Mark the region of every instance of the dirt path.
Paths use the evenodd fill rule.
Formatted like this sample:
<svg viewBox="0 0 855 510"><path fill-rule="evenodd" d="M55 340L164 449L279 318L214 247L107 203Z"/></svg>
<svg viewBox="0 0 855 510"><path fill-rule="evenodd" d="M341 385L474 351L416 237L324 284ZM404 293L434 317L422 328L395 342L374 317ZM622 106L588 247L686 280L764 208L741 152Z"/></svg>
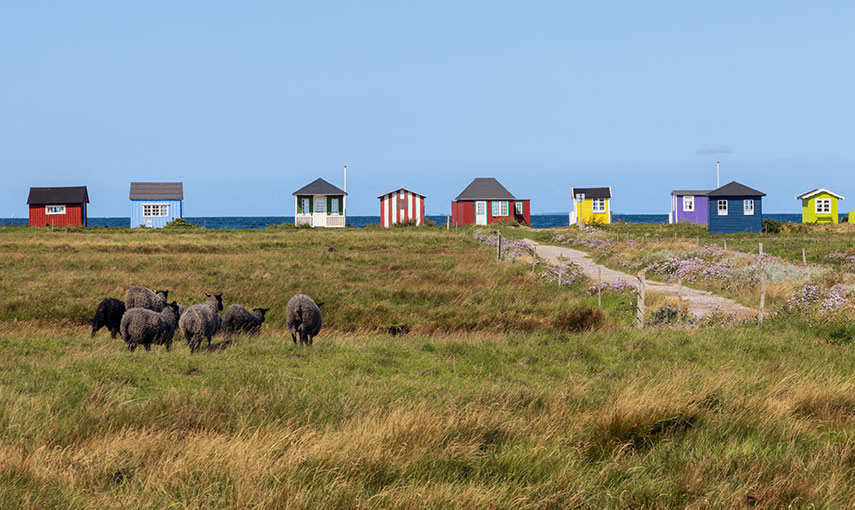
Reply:
<svg viewBox="0 0 855 510"><path fill-rule="evenodd" d="M598 277L598 269L602 271L602 282L607 283L617 281L624 281L634 286L638 285L638 277L618 271L596 263L585 252L571 248L543 245L528 239L523 240L532 247L538 256L556 264L560 263L560 259L574 262L581 266L586 276L596 282ZM707 291L696 290L683 286L682 292L684 309L689 312L699 317L708 316L715 312L733 314L740 318L749 318L757 315L757 311L744 306L730 299L719 296ZM678 285L647 280L647 291L676 298L679 291Z"/></svg>

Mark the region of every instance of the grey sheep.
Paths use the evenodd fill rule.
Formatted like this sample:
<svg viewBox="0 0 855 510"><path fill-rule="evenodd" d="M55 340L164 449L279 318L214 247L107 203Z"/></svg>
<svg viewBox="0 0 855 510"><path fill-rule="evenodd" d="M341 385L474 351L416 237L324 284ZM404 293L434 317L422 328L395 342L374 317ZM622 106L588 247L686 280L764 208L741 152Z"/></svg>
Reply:
<svg viewBox="0 0 855 510"><path fill-rule="evenodd" d="M228 307L224 313L223 322L223 331L224 335L229 336L243 334L253 336L258 334L265 319L265 315L269 308L254 308L252 312L248 311L244 306L234 304Z"/></svg>
<svg viewBox="0 0 855 510"><path fill-rule="evenodd" d="M312 345L313 337L317 335L321 328L322 324L322 320L320 308L323 304L323 302L316 304L310 297L303 294L299 294L292 297L286 305L286 319L288 328L295 344L297 344L297 336L299 335L301 345Z"/></svg>
<svg viewBox="0 0 855 510"><path fill-rule="evenodd" d="M125 303L126 309L139 308L144 308L158 312L162 311L167 302L168 290L162 291L152 291L147 288L141 286L137 286L130 289L126 294Z"/></svg>
<svg viewBox="0 0 855 510"><path fill-rule="evenodd" d="M129 351L134 352L138 345L142 345L149 351L152 344L165 345L167 351L170 350L172 341L178 320L178 305L174 302L169 304L160 312L156 312L143 308L133 308L126 311L122 318L120 327L121 335L127 345Z"/></svg>
<svg viewBox="0 0 855 510"><path fill-rule="evenodd" d="M206 294L207 298L205 302L201 304L194 305L186 309L185 313L179 318L179 327L192 353L196 351L201 343L203 338L207 338L209 346L211 342L211 337L219 331L222 323L222 320L218 312L223 310L222 301L222 294L212 295Z"/></svg>
<svg viewBox="0 0 855 510"><path fill-rule="evenodd" d="M122 317L126 310L125 303L120 300L113 298L105 298L98 306L92 320L92 325L91 336L93 337L101 327L105 327L111 332L111 338L115 338L120 330L120 325Z"/></svg>

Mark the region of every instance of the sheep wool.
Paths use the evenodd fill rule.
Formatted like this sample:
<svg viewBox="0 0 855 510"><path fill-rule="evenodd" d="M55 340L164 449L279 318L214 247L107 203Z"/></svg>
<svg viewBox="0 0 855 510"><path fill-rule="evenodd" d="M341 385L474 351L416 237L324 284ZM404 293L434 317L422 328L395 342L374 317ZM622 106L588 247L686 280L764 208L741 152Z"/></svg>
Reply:
<svg viewBox="0 0 855 510"><path fill-rule="evenodd" d="M228 307L224 313L223 322L223 333L228 337L243 334L253 336L258 334L265 319L265 315L269 308L256 308L251 312L244 307L236 304Z"/></svg>
<svg viewBox="0 0 855 510"><path fill-rule="evenodd" d="M322 318L320 308L323 304L323 302L316 304L314 300L308 296L303 294L299 294L292 297L286 305L286 320L289 331L295 344L297 343L297 337L299 337L301 345L312 345L313 339L321 329L322 323Z"/></svg>
<svg viewBox="0 0 855 510"><path fill-rule="evenodd" d="M203 338L207 338L209 346L211 342L211 337L219 331L222 324L222 319L218 312L223 310L222 301L222 294L215 295L206 295L207 299L204 303L190 306L179 319L179 327L187 343L191 353L195 352L201 343Z"/></svg>
<svg viewBox="0 0 855 510"><path fill-rule="evenodd" d="M115 338L120 330L120 325L122 317L126 310L125 304L123 301L113 298L105 298L98 306L92 320L92 325L91 336L94 337L97 331L102 327L106 327L110 332L111 338Z"/></svg>
<svg viewBox="0 0 855 510"><path fill-rule="evenodd" d="M143 308L133 308L126 311L122 318L120 327L121 335L127 345L129 351L134 352L138 345L142 345L149 351L152 344L165 345L167 351L170 350L173 337L178 318L178 309L177 304L173 302L165 307L163 311L157 312Z"/></svg>
<svg viewBox="0 0 855 510"><path fill-rule="evenodd" d="M141 286L137 286L130 289L126 294L125 303L126 309L139 308L144 308L158 312L162 311L167 302L168 290L164 291L152 291L149 289Z"/></svg>

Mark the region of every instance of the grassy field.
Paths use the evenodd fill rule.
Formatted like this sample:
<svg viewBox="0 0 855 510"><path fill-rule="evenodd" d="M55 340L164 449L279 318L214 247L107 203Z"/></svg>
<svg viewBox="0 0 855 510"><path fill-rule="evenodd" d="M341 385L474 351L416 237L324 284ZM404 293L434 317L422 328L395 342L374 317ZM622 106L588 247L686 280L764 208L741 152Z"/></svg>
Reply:
<svg viewBox="0 0 855 510"><path fill-rule="evenodd" d="M560 288L537 277L528 263L495 262L495 253L472 238L470 230L419 229L324 231L295 230L155 232L4 229L0 239L0 508L711 508L850 507L855 502L855 359L847 342L829 342L828 331L804 321L770 320L766 327L631 330L628 298L608 295L603 318L587 332L577 333L567 312L595 305L582 284ZM179 340L171 353L157 347L132 354L104 331L90 339L88 322L99 300L138 284L167 289L185 306L202 300L205 292L223 292L225 303L272 307L261 336L230 342L216 337L211 348L191 356ZM312 348L293 347L284 325L284 303L298 291L324 302L324 328Z"/></svg>

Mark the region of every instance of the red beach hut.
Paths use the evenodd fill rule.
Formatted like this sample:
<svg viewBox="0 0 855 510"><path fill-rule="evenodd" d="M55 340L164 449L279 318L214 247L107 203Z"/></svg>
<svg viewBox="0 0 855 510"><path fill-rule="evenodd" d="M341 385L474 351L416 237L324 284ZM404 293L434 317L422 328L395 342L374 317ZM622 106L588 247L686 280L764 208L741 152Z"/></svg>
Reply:
<svg viewBox="0 0 855 510"><path fill-rule="evenodd" d="M420 225L424 222L425 214L425 207L424 202L425 196L403 188L400 188L396 190L379 196L380 204L380 210L381 226L388 228L397 223L401 223L409 221L415 222L416 225Z"/></svg>
<svg viewBox="0 0 855 510"><path fill-rule="evenodd" d="M89 199L86 186L78 186L74 187L31 187L28 198L29 212L29 227L42 227L50 225L57 226L87 226L87 206Z"/></svg>
<svg viewBox="0 0 855 510"><path fill-rule="evenodd" d="M517 199L494 178L475 178L451 204L453 225L484 225L509 221L515 221L530 225L530 199Z"/></svg>

